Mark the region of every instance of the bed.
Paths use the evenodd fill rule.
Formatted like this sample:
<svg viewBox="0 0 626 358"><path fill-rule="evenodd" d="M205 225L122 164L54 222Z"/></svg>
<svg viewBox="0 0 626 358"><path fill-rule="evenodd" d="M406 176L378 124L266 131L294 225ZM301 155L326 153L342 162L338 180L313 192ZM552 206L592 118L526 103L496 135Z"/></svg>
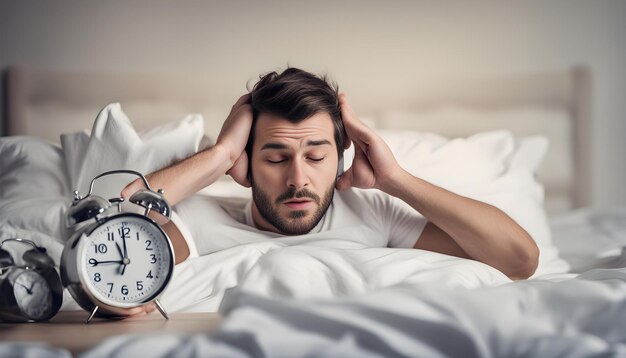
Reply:
<svg viewBox="0 0 626 358"><path fill-rule="evenodd" d="M520 223L536 240L541 250L540 267L531 280L512 282L500 272L480 263L423 251L385 248L337 249L317 245L284 245L272 242L230 248L184 262L177 266L174 279L161 301L170 312L219 316L204 333L120 334L83 351L86 357L148 355L282 356L451 357L621 356L626 354L626 299L625 209L591 209L591 74L585 66L556 72L493 78L444 79L429 88L416 88L414 97L402 102L372 104L368 99L352 99L355 110L386 139L401 164L414 174L459 193L495 204ZM89 180L103 170L125 167L147 172L186 156L212 142L235 96L198 79L157 76L131 76L44 72L21 67L8 70L7 136L0 141L0 238L19 234L46 246L57 260L63 243L61 220L73 189L83 190ZM249 193L225 177L197 195L247 197ZM49 341L48 354L65 354L64 345ZM123 181L111 181L101 189L114 195ZM78 308L66 293L62 310L72 311ZM16 348L14 343L0 344L0 355ZM27 352L29 345L21 344L19 350ZM114 323L128 325L129 320Z"/></svg>

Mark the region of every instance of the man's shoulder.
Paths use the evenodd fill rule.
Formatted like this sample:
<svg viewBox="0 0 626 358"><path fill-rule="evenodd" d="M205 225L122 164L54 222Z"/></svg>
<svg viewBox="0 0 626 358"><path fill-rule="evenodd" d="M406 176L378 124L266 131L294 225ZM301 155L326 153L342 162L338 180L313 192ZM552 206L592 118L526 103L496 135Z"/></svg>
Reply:
<svg viewBox="0 0 626 358"><path fill-rule="evenodd" d="M376 189L363 189L352 188L345 190L336 192L336 197L335 202L340 205L346 205L352 207L360 207L364 206L371 207L377 207L389 203L389 198L387 194Z"/></svg>
<svg viewBox="0 0 626 358"><path fill-rule="evenodd" d="M375 189L357 189L352 188L342 191L337 191L333 205L333 213L334 221L340 222L344 225L355 225L373 228L375 232L380 232L384 226L384 218L388 217L387 213L389 212L391 201L387 198L385 193Z"/></svg>

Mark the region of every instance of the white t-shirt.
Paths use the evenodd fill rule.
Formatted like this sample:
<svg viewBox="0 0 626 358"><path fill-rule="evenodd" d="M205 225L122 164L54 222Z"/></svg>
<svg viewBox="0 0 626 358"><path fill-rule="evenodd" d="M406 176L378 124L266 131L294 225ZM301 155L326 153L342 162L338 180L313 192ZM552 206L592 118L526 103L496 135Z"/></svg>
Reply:
<svg viewBox="0 0 626 358"><path fill-rule="evenodd" d="M271 240L279 241L287 245L303 244L339 248L343 249L381 247L412 248L426 225L427 220L413 209L399 200L377 190L367 190L350 189L343 191L336 191L332 202L327 212L317 225L307 234L290 236L257 229L253 222L251 208L252 199L213 197L196 195L174 206L174 214L172 219L179 229L190 247L190 257L207 254L242 244Z"/></svg>

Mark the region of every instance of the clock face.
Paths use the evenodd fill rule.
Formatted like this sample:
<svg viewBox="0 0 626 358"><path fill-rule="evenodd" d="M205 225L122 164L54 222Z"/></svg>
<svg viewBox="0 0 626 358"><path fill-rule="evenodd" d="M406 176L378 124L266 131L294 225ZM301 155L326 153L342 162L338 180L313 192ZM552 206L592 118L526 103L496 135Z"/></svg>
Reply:
<svg viewBox="0 0 626 358"><path fill-rule="evenodd" d="M80 272L86 287L97 299L106 304L121 307L132 307L155 298L165 287L169 280L173 269L173 256L169 241L163 231L154 223L138 215L127 214L109 219L83 238L79 264L81 268Z"/></svg>
<svg viewBox="0 0 626 358"><path fill-rule="evenodd" d="M32 270L23 270L15 279L13 288L15 297L18 305L22 312L29 318L35 320L48 319L52 313L52 293L50 287L43 277L39 273Z"/></svg>

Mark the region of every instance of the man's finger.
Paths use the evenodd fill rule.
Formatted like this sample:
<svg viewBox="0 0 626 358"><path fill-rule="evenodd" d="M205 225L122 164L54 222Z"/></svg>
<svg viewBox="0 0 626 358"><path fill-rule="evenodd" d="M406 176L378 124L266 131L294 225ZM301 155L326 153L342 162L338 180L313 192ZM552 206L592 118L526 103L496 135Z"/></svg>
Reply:
<svg viewBox="0 0 626 358"><path fill-rule="evenodd" d="M340 94L341 114L343 121L343 125L350 140L354 143L355 150L357 146L364 150L374 139L377 136L375 132L362 122L354 112L347 100L344 93Z"/></svg>
<svg viewBox="0 0 626 358"><path fill-rule="evenodd" d="M368 141L368 136L370 136L370 129L362 122L359 119L350 106L344 93L340 94L340 108L345 129L346 133L351 140L363 140Z"/></svg>
<svg viewBox="0 0 626 358"><path fill-rule="evenodd" d="M340 107L342 114L342 116L344 116L348 118L349 122L356 121L356 122L360 122L357 115L356 114L347 99L347 97L345 93L341 93L339 99Z"/></svg>
<svg viewBox="0 0 626 358"><path fill-rule="evenodd" d="M137 179L135 180L129 184L121 191L120 196L126 200L130 198L130 196L131 196L140 189L144 187L143 183L141 179Z"/></svg>
<svg viewBox="0 0 626 358"><path fill-rule="evenodd" d="M152 302L145 306L145 309L146 313L150 313L156 310L156 304Z"/></svg>
<svg viewBox="0 0 626 358"><path fill-rule="evenodd" d="M246 93L240 97L232 107L231 109L231 113L235 112L240 106L249 102L250 100L250 93Z"/></svg>

